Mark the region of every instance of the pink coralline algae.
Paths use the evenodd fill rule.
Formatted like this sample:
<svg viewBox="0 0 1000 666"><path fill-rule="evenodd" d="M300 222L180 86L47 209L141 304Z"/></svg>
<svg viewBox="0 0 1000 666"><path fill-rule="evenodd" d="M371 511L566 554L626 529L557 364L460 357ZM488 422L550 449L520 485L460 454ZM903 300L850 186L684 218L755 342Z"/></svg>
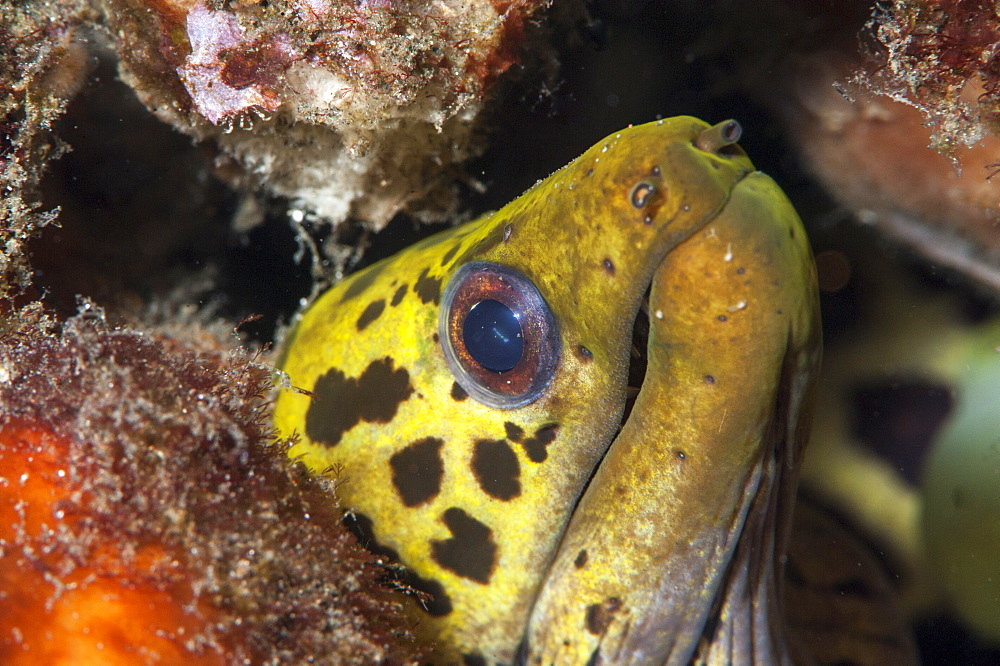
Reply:
<svg viewBox="0 0 1000 666"><path fill-rule="evenodd" d="M185 63L177 71L199 112L215 126L228 117L251 111L274 112L283 101L277 90L279 79L288 65L300 57L292 48L288 35L278 34L268 41L243 42L245 32L234 15L224 11L212 11L200 1L187 15L187 34L192 50Z"/></svg>

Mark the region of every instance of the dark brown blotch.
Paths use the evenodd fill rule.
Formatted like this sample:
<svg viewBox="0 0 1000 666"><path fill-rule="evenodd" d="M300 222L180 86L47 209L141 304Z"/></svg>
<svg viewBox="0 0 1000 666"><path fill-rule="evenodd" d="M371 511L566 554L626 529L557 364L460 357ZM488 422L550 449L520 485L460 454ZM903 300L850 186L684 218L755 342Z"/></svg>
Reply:
<svg viewBox="0 0 1000 666"><path fill-rule="evenodd" d="M517 456L506 440L479 440L475 442L471 463L471 469L481 489L493 498L503 501L508 501L521 495L520 468Z"/></svg>
<svg viewBox="0 0 1000 666"><path fill-rule="evenodd" d="M610 597L601 603L595 603L587 607L585 618L586 629L593 635L598 636L603 635L610 625L615 613L621 608L621 601L616 597Z"/></svg>
<svg viewBox="0 0 1000 666"><path fill-rule="evenodd" d="M451 390L450 394L452 399L458 402L463 401L468 398L468 394L461 386L457 381L454 381Z"/></svg>
<svg viewBox="0 0 1000 666"><path fill-rule="evenodd" d="M524 435L524 430L519 426L511 422L505 422L504 425L506 436L509 441L520 442Z"/></svg>
<svg viewBox="0 0 1000 666"><path fill-rule="evenodd" d="M401 302L405 295L408 290L408 285L404 284L399 286L393 296L390 302L390 306L394 307L398 306Z"/></svg>
<svg viewBox="0 0 1000 666"><path fill-rule="evenodd" d="M404 504L409 507L415 507L430 501L439 493L444 473L444 465L440 453L444 441L437 438L429 437L410 444L390 457L390 463L392 470L392 481Z"/></svg>
<svg viewBox="0 0 1000 666"><path fill-rule="evenodd" d="M576 349L577 355L580 360L585 362L589 362L593 360L593 354L590 349L583 345L578 345Z"/></svg>
<svg viewBox="0 0 1000 666"><path fill-rule="evenodd" d="M539 463L544 462L547 458L547 448L556 438L558 432L559 424L554 423L544 425L536 430L533 436L520 443L525 450L528 457L532 462Z"/></svg>
<svg viewBox="0 0 1000 666"><path fill-rule="evenodd" d="M395 588L403 590L415 591L422 608L429 614L436 617L448 615L454 608L442 584L434 579L424 578L412 571L399 566L386 567L387 575ZM343 525L356 536L360 545L377 557L385 558L388 564L398 564L400 560L396 551L379 543L375 538L373 521L361 512L354 511L344 514Z"/></svg>
<svg viewBox="0 0 1000 666"><path fill-rule="evenodd" d="M361 314L356 323L356 329L360 332L381 315L385 309L386 304L384 299L379 299L369 304Z"/></svg>
<svg viewBox="0 0 1000 666"><path fill-rule="evenodd" d="M447 266L452 259L454 258L460 247L460 245L456 243L448 250L442 258L440 265L443 267Z"/></svg>
<svg viewBox="0 0 1000 666"><path fill-rule="evenodd" d="M613 276L615 273L615 267L613 263L610 258L605 258L602 262L602 266L604 271L609 275Z"/></svg>
<svg viewBox="0 0 1000 666"><path fill-rule="evenodd" d="M424 304L430 303L439 304L441 292L441 278L429 277L429 269L425 268L421 273L417 281L414 286L414 291Z"/></svg>
<svg viewBox="0 0 1000 666"><path fill-rule="evenodd" d="M358 542L363 548L377 557L384 558L389 563L396 563L400 561L397 551L378 542L374 534L374 523L368 516L358 511L352 511L344 514L343 525L357 538Z"/></svg>
<svg viewBox="0 0 1000 666"><path fill-rule="evenodd" d="M463 662L463 666L487 666L487 661L483 656L477 653L467 653L462 655Z"/></svg>
<svg viewBox="0 0 1000 666"><path fill-rule="evenodd" d="M423 609L430 615L436 617L442 617L451 613L453 609L452 603L442 584L434 579L422 577L412 571L406 570L403 575L399 577L400 582L423 594L419 599Z"/></svg>
<svg viewBox="0 0 1000 666"><path fill-rule="evenodd" d="M442 518L452 535L448 540L431 540L432 557L442 567L460 576L482 584L488 584L496 563L496 545L493 539L491 529L459 508L453 507L445 511Z"/></svg>
<svg viewBox="0 0 1000 666"><path fill-rule="evenodd" d="M574 560L574 564L575 568L580 569L587 565L586 564L588 560L588 554L586 549L581 549L578 554Z"/></svg>
<svg viewBox="0 0 1000 666"><path fill-rule="evenodd" d="M341 297L341 303L346 302L356 297L366 290L375 280L381 272L383 265L377 264L351 277L351 281L345 289Z"/></svg>
<svg viewBox="0 0 1000 666"><path fill-rule="evenodd" d="M398 408L413 392L408 371L403 368L394 368L394 360L388 356L371 363L358 378L349 378L335 367L320 376L312 390L313 396L306 415L305 432L312 441L329 446L337 445L345 433L361 422L388 423L395 417Z"/></svg>
<svg viewBox="0 0 1000 666"><path fill-rule="evenodd" d="M785 562L785 581L799 588L806 589L810 587L808 576L799 565L797 560L790 554L787 554Z"/></svg>

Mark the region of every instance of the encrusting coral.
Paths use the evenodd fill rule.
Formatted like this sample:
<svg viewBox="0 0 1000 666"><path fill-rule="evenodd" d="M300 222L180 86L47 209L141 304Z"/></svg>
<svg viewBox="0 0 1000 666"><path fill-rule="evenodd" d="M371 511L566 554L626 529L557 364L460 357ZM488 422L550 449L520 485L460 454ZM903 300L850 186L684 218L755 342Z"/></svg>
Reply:
<svg viewBox="0 0 1000 666"><path fill-rule="evenodd" d="M268 392L271 368L242 352L230 351L206 334L181 340L110 326L96 308L84 303L81 314L57 325L32 305L3 321L0 331L0 625L0 662L7 664L81 663L93 658L105 663L333 663L407 663L420 659L406 621L398 618L399 596L378 582L387 574L342 526L330 479L312 478L285 457L287 442L270 443Z"/></svg>
<svg viewBox="0 0 1000 666"><path fill-rule="evenodd" d="M395 3L383 0L317 2L308 0L232 3L209 0L162 2L139 0L100 0L124 79L152 111L178 129L199 139L214 138L225 157L238 167L236 179L290 198L304 216L337 224L350 216L367 221L373 229L380 229L400 210L441 212L452 204L456 166L481 150L479 116L497 78L517 62L534 13L547 4L546 0L456 2L447 0Z"/></svg>

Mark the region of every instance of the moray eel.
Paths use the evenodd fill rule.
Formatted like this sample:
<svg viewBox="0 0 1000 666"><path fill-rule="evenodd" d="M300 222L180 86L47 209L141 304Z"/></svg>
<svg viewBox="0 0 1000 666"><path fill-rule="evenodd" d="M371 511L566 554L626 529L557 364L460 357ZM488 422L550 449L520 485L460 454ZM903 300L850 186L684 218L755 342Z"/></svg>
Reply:
<svg viewBox="0 0 1000 666"><path fill-rule="evenodd" d="M814 265L801 223L782 191L736 146L740 128L733 120L714 126L684 116L634 127L610 136L496 213L444 232L349 277L320 297L299 319L283 348L281 365L298 391L282 391L274 408L278 431L300 437L289 453L318 473L342 465L347 479L337 491L371 548L399 559L422 594L418 630L436 645L437 663L588 663L789 662L778 599L781 567L820 345Z"/></svg>

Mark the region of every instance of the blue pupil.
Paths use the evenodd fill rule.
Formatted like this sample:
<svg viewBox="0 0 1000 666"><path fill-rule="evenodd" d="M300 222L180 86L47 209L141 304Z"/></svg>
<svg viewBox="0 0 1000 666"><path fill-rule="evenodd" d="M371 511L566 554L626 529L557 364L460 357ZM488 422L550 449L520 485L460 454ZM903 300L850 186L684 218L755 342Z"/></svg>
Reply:
<svg viewBox="0 0 1000 666"><path fill-rule="evenodd" d="M463 327L463 338L466 349L473 359L486 369L497 372L503 372L513 369L522 357L524 345L522 330L518 319L513 311L501 302L491 299L479 302L471 308L465 319Z"/></svg>

